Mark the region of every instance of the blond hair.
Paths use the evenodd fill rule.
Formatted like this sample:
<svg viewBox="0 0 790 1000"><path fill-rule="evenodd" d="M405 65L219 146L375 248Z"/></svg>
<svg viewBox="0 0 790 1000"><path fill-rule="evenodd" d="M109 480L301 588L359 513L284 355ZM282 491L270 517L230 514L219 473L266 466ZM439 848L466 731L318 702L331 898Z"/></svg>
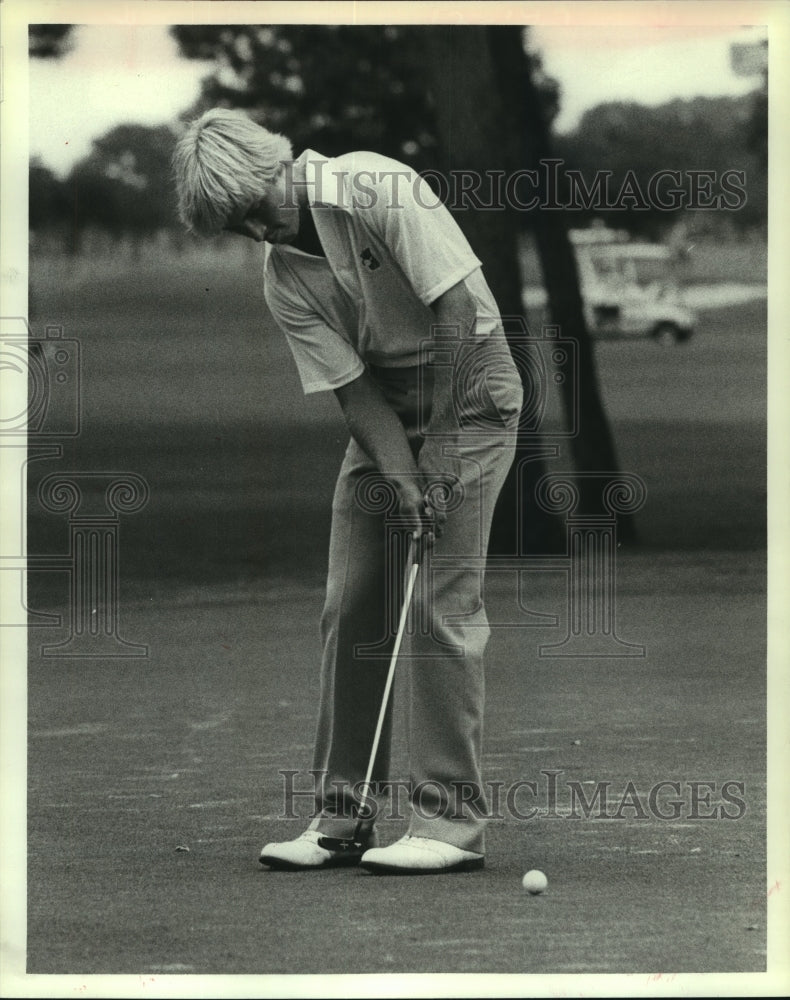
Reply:
<svg viewBox="0 0 790 1000"><path fill-rule="evenodd" d="M280 172L283 161L291 161L293 156L291 143L285 137L259 126L241 111L219 108L213 108L191 123L177 144L173 156L173 167L177 191L179 218L189 230L207 236L220 232L231 214L238 209L245 210L260 197L264 189Z"/></svg>

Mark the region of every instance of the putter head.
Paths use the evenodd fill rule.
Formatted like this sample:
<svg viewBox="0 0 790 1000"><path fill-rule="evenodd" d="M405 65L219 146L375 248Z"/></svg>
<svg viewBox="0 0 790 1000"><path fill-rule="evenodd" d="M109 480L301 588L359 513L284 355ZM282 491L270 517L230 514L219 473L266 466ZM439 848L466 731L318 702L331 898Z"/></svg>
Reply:
<svg viewBox="0 0 790 1000"><path fill-rule="evenodd" d="M352 838L338 838L323 836L317 841L319 847L324 849L343 854L352 853L361 853L367 848L359 840Z"/></svg>

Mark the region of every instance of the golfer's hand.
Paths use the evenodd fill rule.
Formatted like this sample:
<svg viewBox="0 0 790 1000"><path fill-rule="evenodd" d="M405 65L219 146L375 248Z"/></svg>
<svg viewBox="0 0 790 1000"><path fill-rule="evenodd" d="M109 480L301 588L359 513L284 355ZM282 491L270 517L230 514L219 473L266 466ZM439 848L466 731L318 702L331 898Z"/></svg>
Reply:
<svg viewBox="0 0 790 1000"><path fill-rule="evenodd" d="M459 499L462 495L460 463L453 457L443 455L440 447L434 442L427 440L420 452L418 466L419 482L427 517L432 525L436 538L441 537L444 532L448 516L458 505Z"/></svg>
<svg viewBox="0 0 790 1000"><path fill-rule="evenodd" d="M444 528L445 516L428 505L420 490L409 485L400 491L400 514L406 521L405 527L419 538L423 545L432 545L435 538L440 537Z"/></svg>

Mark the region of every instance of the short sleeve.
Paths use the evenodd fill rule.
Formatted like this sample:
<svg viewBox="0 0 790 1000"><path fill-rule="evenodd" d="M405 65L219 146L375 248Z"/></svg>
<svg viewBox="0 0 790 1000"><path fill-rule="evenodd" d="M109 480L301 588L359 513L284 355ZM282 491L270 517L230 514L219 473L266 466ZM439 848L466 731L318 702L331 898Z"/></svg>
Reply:
<svg viewBox="0 0 790 1000"><path fill-rule="evenodd" d="M385 157L370 154L362 188L369 197L357 199L356 208L359 218L382 238L422 303L427 305L482 266L455 220L424 179L402 164Z"/></svg>
<svg viewBox="0 0 790 1000"><path fill-rule="evenodd" d="M274 318L283 331L296 364L304 394L335 389L359 377L364 370L364 364L352 345L337 332L330 327L326 321L306 305L290 298L278 285L266 285L264 293L266 302Z"/></svg>

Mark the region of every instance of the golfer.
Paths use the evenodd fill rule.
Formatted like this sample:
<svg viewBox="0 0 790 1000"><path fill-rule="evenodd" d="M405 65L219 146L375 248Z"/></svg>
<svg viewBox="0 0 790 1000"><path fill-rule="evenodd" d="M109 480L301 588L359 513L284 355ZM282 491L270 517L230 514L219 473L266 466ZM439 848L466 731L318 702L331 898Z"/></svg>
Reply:
<svg viewBox="0 0 790 1000"><path fill-rule="evenodd" d="M259 859L266 867L300 870L361 863L369 871L424 874L482 868L487 807L481 772L484 695L483 656L489 633L482 597L483 569L494 505L513 459L523 389L503 334L500 316L477 259L451 215L417 174L402 163L368 151L327 158L309 149L294 159L290 141L257 125L245 113L215 108L191 124L177 146L174 162L181 220L194 232L209 236L226 230L262 242L265 302L287 338L305 394L334 391L351 434L334 493L326 599L321 621L323 652L313 769L321 773L313 822L294 840L266 844ZM379 846L374 814L357 826L357 816L392 650L410 536L424 552L413 608L415 626L404 640L401 659L409 674L408 739L410 767L408 833L390 846ZM374 783L388 779L391 716L388 710L373 774Z"/></svg>

